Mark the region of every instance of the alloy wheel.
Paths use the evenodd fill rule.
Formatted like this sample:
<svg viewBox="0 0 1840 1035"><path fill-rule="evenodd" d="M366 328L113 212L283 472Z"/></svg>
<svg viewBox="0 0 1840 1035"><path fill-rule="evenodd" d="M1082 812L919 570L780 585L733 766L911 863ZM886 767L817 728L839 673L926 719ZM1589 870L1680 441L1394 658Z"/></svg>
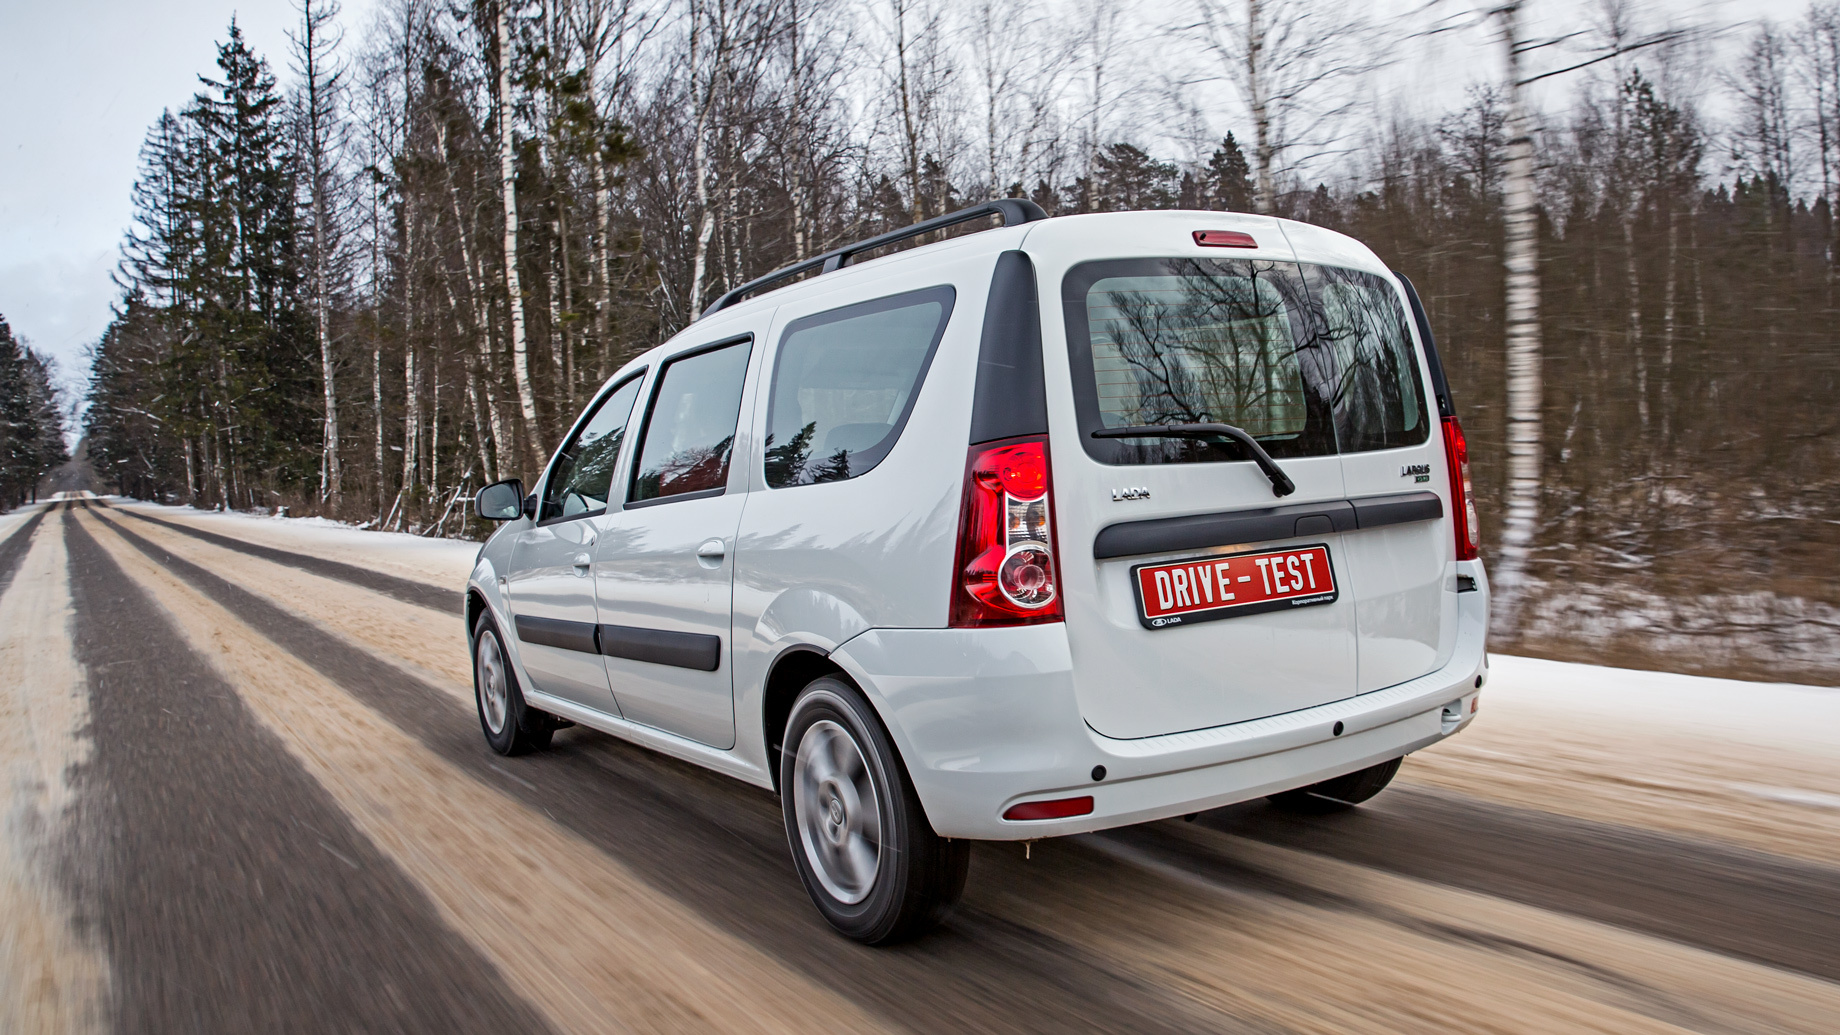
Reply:
<svg viewBox="0 0 1840 1035"><path fill-rule="evenodd" d="M807 727L800 741L794 763L793 790L798 829L805 854L824 889L840 902L852 905L862 901L873 888L880 863L882 837L880 804L867 761L858 743L840 723L824 718Z"/></svg>

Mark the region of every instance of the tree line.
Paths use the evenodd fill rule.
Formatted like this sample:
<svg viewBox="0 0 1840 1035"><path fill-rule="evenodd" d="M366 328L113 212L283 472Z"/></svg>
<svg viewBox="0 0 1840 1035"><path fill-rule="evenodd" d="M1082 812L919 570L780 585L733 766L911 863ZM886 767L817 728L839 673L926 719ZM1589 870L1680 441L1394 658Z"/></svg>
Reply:
<svg viewBox="0 0 1840 1035"><path fill-rule="evenodd" d="M0 510L9 509L37 499L39 478L68 458L64 438L63 416L52 378L51 362L15 335L5 318L0 316Z"/></svg>
<svg viewBox="0 0 1840 1035"><path fill-rule="evenodd" d="M985 198L1028 196L1053 214L1169 207L1270 212L1352 233L1416 283L1429 304L1470 439L1487 528L1506 494L1507 175L1513 144L1511 92L1486 79L1458 109L1434 117L1392 112L1373 100L1375 76L1413 28L1378 25L1328 0L1191 0L1159 25L1110 0L385 0L373 25L346 27L333 0L302 0L282 83L233 24L199 93L148 131L114 320L96 347L85 428L94 469L119 492L227 507L291 506L401 530L468 532L462 500L485 481L534 472L596 386L624 360L685 326L721 292L802 257ZM1840 190L1840 12L1816 2L1793 27L1752 26L1722 50L1698 45L1624 1L1601 0L1589 39L1601 61L1552 83L1562 101L1529 119L1541 369L1539 527L1526 570L1550 598L1580 577L1709 595L1785 585L1823 601L1834 591L1794 581L1810 560L1835 552L1835 421L1836 192Z"/></svg>

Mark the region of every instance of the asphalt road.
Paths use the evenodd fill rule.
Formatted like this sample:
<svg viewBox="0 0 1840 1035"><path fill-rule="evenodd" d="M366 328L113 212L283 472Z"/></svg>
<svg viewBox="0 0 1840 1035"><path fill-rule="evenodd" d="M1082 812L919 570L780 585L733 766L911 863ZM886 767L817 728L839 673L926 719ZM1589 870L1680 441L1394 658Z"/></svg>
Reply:
<svg viewBox="0 0 1840 1035"><path fill-rule="evenodd" d="M544 754L503 760L484 746L471 705L456 588L262 543L178 517L88 500L48 504L0 540L1 711L0 760L12 775L1 934L0 1030L455 1032L682 1030L1297 1032L1372 1031L1840 1031L1840 867L1641 826L1592 821L1404 782L1355 813L1304 821L1252 803L1176 821L1033 845L977 845L967 901L938 934L892 950L867 950L831 935L799 889L772 795L577 727Z"/></svg>

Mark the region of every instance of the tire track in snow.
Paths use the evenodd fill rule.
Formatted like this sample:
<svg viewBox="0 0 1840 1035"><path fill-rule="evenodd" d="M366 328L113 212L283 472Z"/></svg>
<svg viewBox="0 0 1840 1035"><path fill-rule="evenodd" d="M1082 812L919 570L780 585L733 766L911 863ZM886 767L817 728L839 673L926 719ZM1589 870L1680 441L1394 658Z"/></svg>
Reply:
<svg viewBox="0 0 1840 1035"><path fill-rule="evenodd" d="M88 671L94 750L78 781L78 820L98 852L75 875L80 899L112 962L114 1024L133 1032L382 1030L435 1033L541 1031L547 1026L443 920L427 898L370 842L177 630L158 601L144 592L67 508L61 522L69 554L76 654Z"/></svg>

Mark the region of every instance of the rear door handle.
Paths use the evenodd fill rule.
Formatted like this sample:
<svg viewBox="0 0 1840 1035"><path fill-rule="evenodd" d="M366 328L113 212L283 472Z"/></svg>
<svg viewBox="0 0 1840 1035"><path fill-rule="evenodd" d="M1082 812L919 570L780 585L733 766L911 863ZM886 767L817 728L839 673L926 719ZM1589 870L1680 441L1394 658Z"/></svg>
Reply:
<svg viewBox="0 0 1840 1035"><path fill-rule="evenodd" d="M577 575L582 576L588 575L592 560L590 553L585 552L574 555L571 562L572 566L575 570Z"/></svg>

